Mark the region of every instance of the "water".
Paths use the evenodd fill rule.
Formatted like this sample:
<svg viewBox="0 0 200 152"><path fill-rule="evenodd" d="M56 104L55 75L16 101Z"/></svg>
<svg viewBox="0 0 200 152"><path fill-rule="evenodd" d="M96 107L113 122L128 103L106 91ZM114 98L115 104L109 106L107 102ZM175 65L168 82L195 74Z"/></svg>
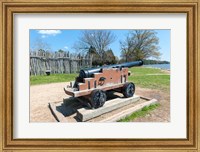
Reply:
<svg viewBox="0 0 200 152"><path fill-rule="evenodd" d="M147 67L158 68L161 69L170 70L170 64L152 64L150 65L144 65L142 66Z"/></svg>

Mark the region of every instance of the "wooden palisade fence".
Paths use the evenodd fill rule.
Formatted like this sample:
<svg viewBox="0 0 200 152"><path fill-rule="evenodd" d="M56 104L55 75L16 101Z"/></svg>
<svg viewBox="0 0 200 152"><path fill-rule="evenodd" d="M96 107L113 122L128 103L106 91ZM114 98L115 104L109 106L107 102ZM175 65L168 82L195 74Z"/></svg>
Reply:
<svg viewBox="0 0 200 152"><path fill-rule="evenodd" d="M39 51L35 52L30 52L30 75L42 75L46 74L47 71L50 71L51 74L73 73L79 72L78 71L82 68L91 67L92 65L92 60L88 55L84 56L69 54L69 52L57 52L51 53L42 51Z"/></svg>

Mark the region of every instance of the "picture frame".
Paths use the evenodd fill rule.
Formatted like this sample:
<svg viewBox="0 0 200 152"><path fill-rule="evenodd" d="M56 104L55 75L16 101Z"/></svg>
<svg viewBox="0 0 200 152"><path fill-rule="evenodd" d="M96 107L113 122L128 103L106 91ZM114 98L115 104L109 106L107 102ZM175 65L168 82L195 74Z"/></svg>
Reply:
<svg viewBox="0 0 200 152"><path fill-rule="evenodd" d="M200 73L200 52L199 54L200 47L199 43L200 33L198 31L200 27L200 20L199 16L200 12L200 1L198 0L183 1L179 0L172 1L168 0L154 0L150 1L144 0L140 1L126 0L125 1L115 0L106 1L102 0L97 0L94 2L91 0L80 0L74 1L68 0L64 1L60 0L32 0L28 1L22 0L2 0L0 3L1 14L0 18L2 22L0 26L1 35L0 40L0 66L1 64L0 73L0 84L2 84L0 88L0 100L1 98L0 107L0 135L2 140L0 140L0 149L3 151L34 151L38 150L51 151L64 151L62 150L71 151L100 151L104 150L121 151L134 151L132 150L141 151L190 151L199 151L200 139L200 129L199 131L200 123L200 102L199 104L200 97L199 90L200 83L199 79ZM13 139L13 105L13 92L15 91L13 87L13 26L14 28L13 19L14 13L186 13L187 15L187 93L187 139L119 139L115 138L105 139Z"/></svg>

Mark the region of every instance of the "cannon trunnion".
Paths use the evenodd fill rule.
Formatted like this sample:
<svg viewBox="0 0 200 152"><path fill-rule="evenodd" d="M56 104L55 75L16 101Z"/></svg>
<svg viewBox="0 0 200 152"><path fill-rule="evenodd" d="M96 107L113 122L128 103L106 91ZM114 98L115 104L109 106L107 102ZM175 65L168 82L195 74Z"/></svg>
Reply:
<svg viewBox="0 0 200 152"><path fill-rule="evenodd" d="M128 68L130 67L143 65L143 61L139 60L141 61L127 62L129 63L118 64L100 67L81 70L80 71L79 75L74 82L70 82L70 85L64 88L65 93L74 97L81 98L85 98L89 99L89 104L91 108L98 108L104 105L105 102L107 98L106 93L106 91L112 90L117 91L123 93L124 97L128 98L133 96L135 92L135 86L132 82L128 82L128 77L130 73L129 74Z"/></svg>

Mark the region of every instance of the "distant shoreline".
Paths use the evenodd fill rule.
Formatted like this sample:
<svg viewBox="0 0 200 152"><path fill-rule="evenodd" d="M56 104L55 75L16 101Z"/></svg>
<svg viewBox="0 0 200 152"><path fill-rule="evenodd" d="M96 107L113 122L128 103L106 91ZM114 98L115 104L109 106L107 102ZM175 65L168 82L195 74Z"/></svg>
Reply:
<svg viewBox="0 0 200 152"><path fill-rule="evenodd" d="M170 75L170 71L171 73L170 69L163 69L151 67L141 67L144 68L149 68L158 69L167 74Z"/></svg>
<svg viewBox="0 0 200 152"><path fill-rule="evenodd" d="M148 65L143 65L143 67L154 68L164 70L170 71L170 64L150 64Z"/></svg>

